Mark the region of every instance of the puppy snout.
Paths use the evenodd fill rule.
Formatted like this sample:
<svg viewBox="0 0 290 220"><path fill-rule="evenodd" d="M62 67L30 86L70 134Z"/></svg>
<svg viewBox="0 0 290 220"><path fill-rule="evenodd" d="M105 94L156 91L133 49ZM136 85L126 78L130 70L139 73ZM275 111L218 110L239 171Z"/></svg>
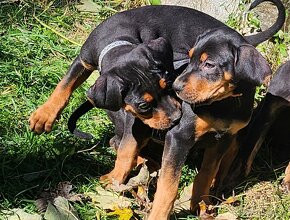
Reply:
<svg viewBox="0 0 290 220"><path fill-rule="evenodd" d="M177 94L181 92L184 88L184 83L183 83L179 81L175 81L173 84L173 88Z"/></svg>

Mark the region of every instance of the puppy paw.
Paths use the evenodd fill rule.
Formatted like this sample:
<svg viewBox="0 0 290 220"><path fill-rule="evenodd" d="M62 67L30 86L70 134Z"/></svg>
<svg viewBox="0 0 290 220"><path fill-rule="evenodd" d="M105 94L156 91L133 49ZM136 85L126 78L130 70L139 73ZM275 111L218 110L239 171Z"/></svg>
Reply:
<svg viewBox="0 0 290 220"><path fill-rule="evenodd" d="M106 186L106 188L110 188L114 182L115 185L116 184L123 184L125 181L127 177L127 175L126 173L115 169L111 171L111 172L100 177L100 183L104 186Z"/></svg>
<svg viewBox="0 0 290 220"><path fill-rule="evenodd" d="M48 105L49 104L45 104L41 106L38 109L32 113L29 119L29 122L31 131L36 132L34 133L40 134L44 132L50 132L52 129L52 127L57 117L57 112L53 107Z"/></svg>

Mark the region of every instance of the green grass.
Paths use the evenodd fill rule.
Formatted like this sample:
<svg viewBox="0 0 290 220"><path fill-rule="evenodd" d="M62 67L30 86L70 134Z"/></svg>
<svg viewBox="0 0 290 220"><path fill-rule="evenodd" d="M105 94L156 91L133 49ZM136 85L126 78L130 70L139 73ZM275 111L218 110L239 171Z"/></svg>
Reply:
<svg viewBox="0 0 290 220"><path fill-rule="evenodd" d="M96 110L82 118L80 126L95 135L94 141L83 141L73 137L67 130L67 120L73 109L85 100L85 92L90 85L86 83L74 93L69 106L65 110L50 134L35 135L30 132L28 126L28 118L31 112L46 100L58 82L65 73L73 59L78 53L81 47L71 43L44 27L33 18L33 14L50 26L74 40L82 43L88 34L99 21L102 15L81 14L76 11L72 5L53 5L49 7L31 2L24 2L20 4L3 4L0 8L0 58L0 71L1 76L0 87L1 98L0 103L1 114L0 121L0 162L1 166L0 187L1 209L20 207L31 211L35 211L34 201L44 189L53 187L59 182L66 180L79 187L89 184L101 175L110 170L113 164L112 162L114 157L112 151L108 150L108 140L112 135L112 125L102 110ZM80 150L91 147L98 142L98 146L94 150L82 153L76 153ZM93 116L97 117L98 124L91 121ZM76 28L81 25L81 30Z"/></svg>
<svg viewBox="0 0 290 220"><path fill-rule="evenodd" d="M74 109L85 100L85 92L96 77L96 73L74 93L69 105L64 111L50 134L35 135L29 131L28 120L30 114L47 99L78 53L82 44L90 32L99 22L117 11L145 4L149 1L110 1L106 2L97 0L96 3L101 6L96 13L80 13L76 10L74 1L53 1L49 3L45 1L21 1L21 3L0 4L0 144L0 220L2 210L18 207L23 208L28 212L37 212L34 202L44 190L55 188L59 182L69 181L74 185L73 192L82 193L93 190L98 183L99 176L106 173L112 169L115 155L108 146L108 142L113 133L112 125L102 110L95 110L84 116L80 122L79 127L93 134L96 138L91 141L85 141L75 138L68 132L67 125L68 118ZM285 44L289 47L288 34L283 32L283 40L280 34L272 44L275 56L268 54L269 59L275 66L286 58L280 56L279 45ZM101 212L89 203L75 203L74 206L82 219L96 219L96 213ZM281 220L289 214L285 208L290 204L289 197L279 196L281 203L275 205L275 212ZM184 167L180 186L185 186L195 174L194 170ZM269 166L262 171L270 173L272 182L277 185L283 169L276 173ZM246 211L244 205L235 209L231 207L229 209L241 217L255 215ZM249 182L255 183L259 180L250 180L237 188L242 192ZM67 38L79 44L75 44L60 36L51 30L61 33ZM49 29L36 20L34 16L50 27ZM268 52L267 45L260 48L264 53ZM236 20L230 22L233 26L237 24ZM189 216L182 219L197 219ZM241 196L243 202L245 197ZM92 119L97 120L96 124ZM261 169L257 173L262 173Z"/></svg>

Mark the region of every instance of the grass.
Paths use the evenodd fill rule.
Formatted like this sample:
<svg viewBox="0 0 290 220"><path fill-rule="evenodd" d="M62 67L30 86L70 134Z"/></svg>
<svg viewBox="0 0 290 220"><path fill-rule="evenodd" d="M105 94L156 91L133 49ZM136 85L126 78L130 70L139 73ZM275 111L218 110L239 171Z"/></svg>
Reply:
<svg viewBox="0 0 290 220"><path fill-rule="evenodd" d="M0 65L1 73L0 91L1 97L0 104L1 108L0 129L0 151L1 175L0 179L1 195L1 208L21 207L35 212L33 201L44 189L49 188L64 180L70 181L77 186L90 184L94 179L110 169L112 165L113 153L107 149L108 138L112 135L112 125L102 110L96 110L83 118L80 126L94 134L95 140L90 142L77 139L71 136L67 130L67 120L69 115L85 98L84 94L90 84L85 84L75 92L68 107L56 124L51 134L35 135L30 132L28 126L28 118L31 112L45 101L80 50L80 46L73 44L57 35L40 24L32 15L34 14L42 21L75 41L82 43L90 31L99 22L103 15L99 14L94 15L77 13L73 5L42 5L35 2L23 2L19 4L3 4L0 9L1 41L0 45L1 57ZM97 149L91 152L76 153L80 150L91 147L98 142ZM92 123L91 119L94 114L99 123Z"/></svg>
<svg viewBox="0 0 290 220"><path fill-rule="evenodd" d="M44 190L55 188L59 182L68 181L72 183L74 192L81 193L92 191L98 183L98 177L106 173L112 168L115 155L108 147L109 138L113 135L113 128L105 113L101 110L95 110L83 117L79 126L95 136L94 141L85 141L75 138L68 132L66 123L70 114L85 98L85 92L96 77L96 73L75 92L68 107L66 108L50 134L34 135L29 130L27 121L30 113L46 100L68 68L71 63L78 53L82 44L90 32L99 22L117 11L145 4L149 1L95 1L99 8L95 13L79 13L76 8L76 1L26 1L12 3L0 3L0 114L0 163L1 167L0 180L0 220L1 218L1 211L17 207L31 213L38 212L34 202ZM273 219L271 214L280 219L287 219L289 215L289 197L283 196L276 190L283 170L281 169L277 172L268 165L263 171L259 170L255 173L268 172L272 184L265 190L275 197L274 202L269 200L264 213L254 211L259 205L253 202L258 199L244 195L240 195L242 206L220 208L221 212L230 211L245 219ZM284 32L276 36L274 42L263 44L259 49L265 53L272 65L276 66L286 58L279 55L283 44L289 47L288 34ZM96 219L96 214L101 212L89 203L73 203L81 219ZM181 182L183 187L190 180L189 176L194 176L194 170L185 166ZM256 183L258 179L249 179L247 183L243 184L236 189L245 194L249 194L246 190L248 183ZM260 195L266 185L257 185L257 191ZM102 219L111 219L114 217L103 215ZM195 219L195 217L188 216L182 219ZM231 25L234 26L238 23L232 20ZM91 122L93 117L98 123ZM48 28L42 24L48 24ZM60 37L60 33L66 37ZM269 50L270 46L274 50Z"/></svg>

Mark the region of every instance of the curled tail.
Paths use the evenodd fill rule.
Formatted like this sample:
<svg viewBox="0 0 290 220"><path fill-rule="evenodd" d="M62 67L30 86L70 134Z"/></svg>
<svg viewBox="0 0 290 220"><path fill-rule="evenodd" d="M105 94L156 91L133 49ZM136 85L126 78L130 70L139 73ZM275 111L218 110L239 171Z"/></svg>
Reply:
<svg viewBox="0 0 290 220"><path fill-rule="evenodd" d="M256 46L261 43L269 39L270 38L281 29L285 21L286 14L285 9L285 8L280 0L256 0L251 4L250 9L250 10L254 8L260 4L260 3L268 1L271 2L277 7L278 11L278 16L275 22L271 27L264 31L253 35L247 36L245 36L245 38L251 45Z"/></svg>
<svg viewBox="0 0 290 220"><path fill-rule="evenodd" d="M82 131L76 128L76 123L79 118L83 115L85 114L94 107L92 103L88 100L82 104L73 112L68 121L68 128L71 133L77 137L84 139L90 140L94 137L90 134Z"/></svg>

